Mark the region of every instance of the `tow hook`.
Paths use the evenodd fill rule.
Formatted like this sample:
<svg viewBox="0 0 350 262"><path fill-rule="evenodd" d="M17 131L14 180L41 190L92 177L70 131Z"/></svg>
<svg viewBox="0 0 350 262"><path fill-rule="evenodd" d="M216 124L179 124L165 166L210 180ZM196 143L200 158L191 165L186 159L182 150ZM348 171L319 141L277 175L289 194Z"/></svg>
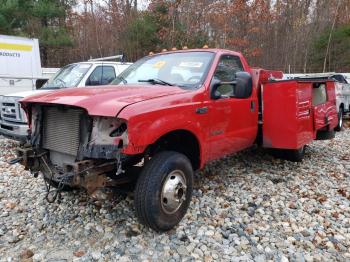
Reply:
<svg viewBox="0 0 350 262"><path fill-rule="evenodd" d="M9 161L8 164L13 165L18 163L22 161L23 159L23 157L18 157L16 158L15 158Z"/></svg>

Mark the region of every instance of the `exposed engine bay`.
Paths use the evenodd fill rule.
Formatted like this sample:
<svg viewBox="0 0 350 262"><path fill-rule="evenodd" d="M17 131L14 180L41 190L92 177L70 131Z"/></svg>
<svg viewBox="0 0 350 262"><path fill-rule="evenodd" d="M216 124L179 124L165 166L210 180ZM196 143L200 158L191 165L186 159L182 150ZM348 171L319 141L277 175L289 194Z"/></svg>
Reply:
<svg viewBox="0 0 350 262"><path fill-rule="evenodd" d="M31 133L28 137L28 143L23 147L18 149L18 161L24 165L26 170L30 170L35 175L42 173L47 183L54 186L59 189L65 187L80 187L85 188L90 195L102 194L98 190L109 186L113 187L119 183L123 183L123 179L119 179L124 172L124 164L133 157L122 154L122 149L128 145L128 141L127 122L121 119L108 117L92 117L88 115L86 111L80 108L57 105L52 106L36 104L31 109ZM140 160L139 156L135 157Z"/></svg>

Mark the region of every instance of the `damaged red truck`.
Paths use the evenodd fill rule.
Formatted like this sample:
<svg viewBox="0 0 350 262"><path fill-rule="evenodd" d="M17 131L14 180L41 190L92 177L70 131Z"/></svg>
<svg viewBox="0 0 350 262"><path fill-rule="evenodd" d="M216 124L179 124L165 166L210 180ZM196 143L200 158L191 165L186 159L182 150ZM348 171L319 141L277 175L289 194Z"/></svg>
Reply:
<svg viewBox="0 0 350 262"><path fill-rule="evenodd" d="M85 188L91 196L103 198L112 188L129 181L129 170L136 168L141 171L136 175L134 198L136 214L140 222L158 231L166 231L178 224L185 214L191 200L194 171L201 169L207 162L250 147L255 143L271 150L280 157L293 161L301 161L304 155L305 146L313 140L333 138L337 120L334 85L333 81L312 79L281 80L282 72L250 68L245 59L240 53L218 49L195 49L161 53L143 58L124 71L110 86L62 90L30 97L20 101L30 120L31 131L26 145L18 150L18 158L12 162L20 162L35 175L42 174L47 182L60 190L64 187Z"/></svg>

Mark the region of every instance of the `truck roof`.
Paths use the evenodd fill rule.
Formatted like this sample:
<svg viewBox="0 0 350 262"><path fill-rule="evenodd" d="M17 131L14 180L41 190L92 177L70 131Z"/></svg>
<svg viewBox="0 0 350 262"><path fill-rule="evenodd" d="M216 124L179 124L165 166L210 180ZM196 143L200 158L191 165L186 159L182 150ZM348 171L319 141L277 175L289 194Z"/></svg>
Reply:
<svg viewBox="0 0 350 262"><path fill-rule="evenodd" d="M195 49L187 49L175 50L171 50L163 52L155 53L152 55L164 54L171 53L175 53L192 52L204 52L221 53L228 53L233 54L238 56L242 56L242 54L238 52L226 49L214 48L197 48Z"/></svg>
<svg viewBox="0 0 350 262"><path fill-rule="evenodd" d="M37 40L37 38L24 37L18 36L6 35L0 34L0 38L12 40L14 39L19 40Z"/></svg>
<svg viewBox="0 0 350 262"><path fill-rule="evenodd" d="M85 62L81 62L71 63L74 64L104 64L104 65L108 64L113 65L130 65L133 63L129 62L121 62L105 61L83 61Z"/></svg>

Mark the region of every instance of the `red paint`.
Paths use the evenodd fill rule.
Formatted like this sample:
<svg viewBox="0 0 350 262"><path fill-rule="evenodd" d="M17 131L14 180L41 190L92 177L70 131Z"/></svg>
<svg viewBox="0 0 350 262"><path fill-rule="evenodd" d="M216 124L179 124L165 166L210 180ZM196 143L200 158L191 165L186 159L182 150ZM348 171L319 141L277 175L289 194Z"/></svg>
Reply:
<svg viewBox="0 0 350 262"><path fill-rule="evenodd" d="M315 130L330 130L334 129L337 125L338 121L338 115L336 109L336 107L332 106L336 103L335 88L335 83L331 81L328 81L326 86L327 94L327 102L323 104L316 106L315 105L313 109L314 119L314 126Z"/></svg>
<svg viewBox="0 0 350 262"><path fill-rule="evenodd" d="M99 87L71 88L63 89L53 92L43 93L27 97L21 100L25 105L28 102L33 103L37 102L38 103L57 104L68 105L79 107L86 109L89 115L102 116L108 116L113 117L117 115L121 109L128 105L155 98L157 97L166 96L188 92L188 91L176 87L166 86L151 86L129 85L127 86L107 86Z"/></svg>
<svg viewBox="0 0 350 262"><path fill-rule="evenodd" d="M185 130L192 133L199 140L200 148L201 168L208 161L247 148L254 144L258 131L258 112L260 104L260 87L264 85L263 103L264 111L264 146L269 147L296 149L308 143L315 138L316 130L320 128L334 128L336 117L334 86L331 82L327 83L327 89L329 101L323 105L313 108L310 103L310 83L304 83L293 81L269 82L271 77L279 78L283 76L282 72L259 69L251 69L243 56L239 53L227 50L213 49L184 50L175 52L188 52L205 51L215 53L215 57L203 85L195 90L185 90L178 87L164 86L127 85L69 89L33 96L22 100L22 105L29 110L32 103L69 105L83 108L92 116L120 117L128 122L128 131L129 143L123 152L127 154L135 154L142 153L150 145L169 132L176 130ZM254 88L251 97L244 99L231 98L215 100L210 99L210 83L219 60L222 54L236 55L241 59L244 69L252 75ZM209 109L206 114L197 114L196 109L205 107ZM327 127L320 119L327 115L329 123Z"/></svg>
<svg viewBox="0 0 350 262"><path fill-rule="evenodd" d="M326 82L327 87L328 101L323 104L314 106L312 103L312 90L314 81L300 81L291 80L285 81L268 83L263 85L263 137L264 147L272 148L291 149L297 149L309 143L316 138L316 134L317 130L333 130L337 124L337 114L335 105L334 86L334 82L330 81Z"/></svg>

